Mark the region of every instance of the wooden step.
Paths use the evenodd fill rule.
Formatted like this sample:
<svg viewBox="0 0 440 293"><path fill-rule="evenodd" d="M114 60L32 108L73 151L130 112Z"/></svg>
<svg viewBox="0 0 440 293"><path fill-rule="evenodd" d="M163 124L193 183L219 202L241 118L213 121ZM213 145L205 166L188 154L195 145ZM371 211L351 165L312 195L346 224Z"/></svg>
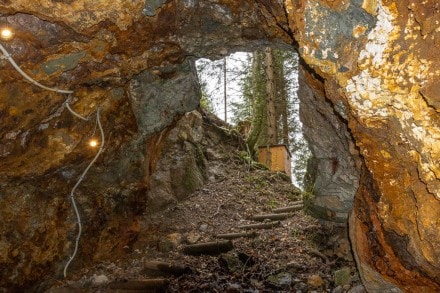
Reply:
<svg viewBox="0 0 440 293"><path fill-rule="evenodd" d="M251 216L250 219L256 221L263 221L267 219L270 220L284 220L288 218L293 216L293 214L291 213L275 213L273 214L263 214Z"/></svg>
<svg viewBox="0 0 440 293"><path fill-rule="evenodd" d="M236 227L239 229L247 230L258 229L271 229L269 228L280 226L280 221L276 221L272 222L262 223L255 224L243 225Z"/></svg>
<svg viewBox="0 0 440 293"><path fill-rule="evenodd" d="M184 254L191 255L200 255L204 254L209 255L216 255L227 252L233 249L234 248L232 242L229 240L220 240L218 241L202 243L198 243L190 245L185 245L182 250Z"/></svg>
<svg viewBox="0 0 440 293"><path fill-rule="evenodd" d="M301 210L305 207L304 206L301 202L300 204L293 205L279 208L275 209L272 210L273 213L290 213Z"/></svg>
<svg viewBox="0 0 440 293"><path fill-rule="evenodd" d="M115 292L128 291L128 290L132 291L155 292L165 292L166 288L168 285L168 280L163 278L159 278L155 279L148 279L130 280L114 281L108 284L108 288Z"/></svg>
<svg viewBox="0 0 440 293"><path fill-rule="evenodd" d="M179 264L173 264L165 262L157 261L144 261L144 272L149 274L149 276L154 275L159 275L164 276L171 275L176 276L180 276L191 272L191 269L189 267Z"/></svg>
<svg viewBox="0 0 440 293"><path fill-rule="evenodd" d="M231 239L244 238L253 238L259 235L255 232L239 232L237 233L232 233L218 234L214 237L218 238L227 239L233 240Z"/></svg>
<svg viewBox="0 0 440 293"><path fill-rule="evenodd" d="M168 292L166 288L162 289L152 288L154 289L111 289L109 288L104 291L86 291L89 292L100 292L119 293L163 293ZM69 293L74 292L76 293L78 291L69 291Z"/></svg>

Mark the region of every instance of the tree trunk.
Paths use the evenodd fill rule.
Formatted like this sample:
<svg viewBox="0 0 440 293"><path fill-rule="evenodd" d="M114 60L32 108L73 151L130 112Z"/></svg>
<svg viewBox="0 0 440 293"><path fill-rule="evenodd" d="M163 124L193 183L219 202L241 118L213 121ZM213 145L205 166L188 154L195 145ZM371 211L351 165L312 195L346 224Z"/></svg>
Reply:
<svg viewBox="0 0 440 293"><path fill-rule="evenodd" d="M278 71L280 95L280 112L282 128L282 138L283 144L285 144L289 150L289 139L288 116L288 107L289 109L288 100L288 94L286 88L286 80L284 68L284 59L282 56L279 61L279 67Z"/></svg>
<svg viewBox="0 0 440 293"><path fill-rule="evenodd" d="M223 72L224 90L224 119L226 123L227 121L227 79L226 81L227 75L227 68L226 57L224 57L223 60Z"/></svg>
<svg viewBox="0 0 440 293"><path fill-rule="evenodd" d="M275 99L274 72L274 57L272 49L268 46L265 50L265 61L266 83L266 93L267 115L267 144L273 145L278 143L277 126L276 120Z"/></svg>
<svg viewBox="0 0 440 293"><path fill-rule="evenodd" d="M266 143L266 132L265 128L266 122L266 103L265 98L264 79L262 67L262 52L258 51L253 52L252 70L252 74L250 80L252 92L251 98L252 112L252 119L251 128L247 142L252 153L255 153L259 145Z"/></svg>

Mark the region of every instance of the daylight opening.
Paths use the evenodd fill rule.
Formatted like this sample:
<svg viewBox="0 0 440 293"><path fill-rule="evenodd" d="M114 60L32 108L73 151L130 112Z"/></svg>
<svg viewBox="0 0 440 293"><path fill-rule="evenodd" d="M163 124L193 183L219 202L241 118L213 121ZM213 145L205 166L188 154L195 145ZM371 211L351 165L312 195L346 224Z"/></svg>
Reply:
<svg viewBox="0 0 440 293"><path fill-rule="evenodd" d="M251 53L247 52L237 52L218 60L198 59L196 65L202 92L201 106L234 127L244 135L250 151L256 160L260 151L260 162L262 153L266 151L265 147L285 145L291 158L289 162L292 181L296 186L304 189L304 176L306 172L307 161L311 154L306 141L303 135L302 126L299 116L298 79L298 55L295 51L279 50L264 48ZM268 157L263 154L264 158Z"/></svg>

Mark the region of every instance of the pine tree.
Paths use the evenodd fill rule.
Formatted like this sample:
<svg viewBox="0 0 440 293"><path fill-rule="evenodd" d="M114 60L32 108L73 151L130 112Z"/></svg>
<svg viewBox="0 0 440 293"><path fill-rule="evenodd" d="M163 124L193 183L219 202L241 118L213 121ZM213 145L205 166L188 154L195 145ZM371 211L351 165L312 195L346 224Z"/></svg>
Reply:
<svg viewBox="0 0 440 293"><path fill-rule="evenodd" d="M276 108L275 105L276 93L274 77L274 57L272 49L268 46L265 50L265 64L266 90L266 108L267 116L266 120L267 122L266 126L267 138L266 145L273 145L278 143L278 129Z"/></svg>
<svg viewBox="0 0 440 293"><path fill-rule="evenodd" d="M277 115L278 133L279 141L286 145L289 149L289 127L288 123L289 117L289 113L291 108L289 104L288 87L288 82L287 77L285 73L285 63L289 61L289 57L286 53L286 51L274 51L275 63L275 86L277 90L276 102L277 106Z"/></svg>
<svg viewBox="0 0 440 293"><path fill-rule="evenodd" d="M255 154L259 145L265 145L267 140L266 121L267 113L266 109L265 88L265 80L263 62L262 63L263 55L262 51L255 51L253 54L250 78L248 78L251 97L252 113L251 130L248 139L248 145L253 154Z"/></svg>
<svg viewBox="0 0 440 293"><path fill-rule="evenodd" d="M218 114L224 116L224 87L229 85L224 83L225 68L228 82L239 81L242 99L238 101L231 97L234 91L233 87L227 87L228 111L226 118L235 124L251 122L251 128L247 140L249 148L254 156L257 152L259 146L282 143L287 145L292 155L294 181L298 184L302 184L302 179L306 168L307 160L310 155L307 144L302 135L301 124L299 120L299 100L296 94L297 86L298 57L295 52L274 50L270 49L256 51L247 58L242 58L239 65L232 58L228 59L228 68L225 67L223 59L211 62L199 62L198 68L199 74L205 82L216 84L215 88L211 88L211 92L206 92L202 81L202 94L212 98L215 93L219 94L217 102L213 106ZM269 115L272 121L268 120ZM202 103L206 103L204 98ZM271 131L269 126L272 125Z"/></svg>

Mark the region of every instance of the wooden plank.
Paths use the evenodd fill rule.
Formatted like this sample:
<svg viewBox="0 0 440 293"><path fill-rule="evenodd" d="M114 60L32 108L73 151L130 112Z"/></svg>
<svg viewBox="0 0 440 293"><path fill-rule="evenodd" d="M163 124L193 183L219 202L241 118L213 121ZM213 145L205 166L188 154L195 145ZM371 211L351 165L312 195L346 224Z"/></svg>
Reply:
<svg viewBox="0 0 440 293"><path fill-rule="evenodd" d="M239 229L249 230L256 229L269 229L273 227L280 226L280 222L278 221L274 221L276 222L261 223L255 224L243 225L236 227Z"/></svg>
<svg viewBox="0 0 440 293"><path fill-rule="evenodd" d="M147 272L152 272L157 274L168 275L180 276L184 274L192 272L190 268L179 264L173 264L164 262L156 261L145 261L144 264L144 270Z"/></svg>
<svg viewBox="0 0 440 293"><path fill-rule="evenodd" d="M151 279L131 280L115 281L111 282L108 286L109 289L126 290L144 290L148 291L155 290L163 290L167 287L168 283L168 279L158 278L156 279Z"/></svg>
<svg viewBox="0 0 440 293"><path fill-rule="evenodd" d="M109 288L105 290L105 292L117 293L160 293L164 292L163 293L167 292L167 290L166 288L160 289L155 288L149 289L113 289ZM76 293L76 291L69 291L69 293L74 292ZM104 291L100 290L102 291L95 291L98 292L104 292ZM90 292L89 290L88 292Z"/></svg>
<svg viewBox="0 0 440 293"><path fill-rule="evenodd" d="M182 250L184 254L193 255L200 255L204 254L211 255L216 255L218 254L227 252L233 249L233 245L231 241L229 240L221 240L213 242L200 243L189 245L187 245L183 246L183 250Z"/></svg>
<svg viewBox="0 0 440 293"><path fill-rule="evenodd" d="M229 239L246 238L253 238L259 235L255 232L240 232L238 233L232 233L218 234L217 233L216 238Z"/></svg>
<svg viewBox="0 0 440 293"><path fill-rule="evenodd" d="M301 204L294 205L285 207L283 207L275 209L272 210L273 213L291 213L296 211L301 210L305 207L304 206L301 202Z"/></svg>
<svg viewBox="0 0 440 293"><path fill-rule="evenodd" d="M293 214L289 213L275 213L273 214L263 214L251 216L250 219L254 220L255 221L263 221L267 219L270 220L283 220L293 216Z"/></svg>

